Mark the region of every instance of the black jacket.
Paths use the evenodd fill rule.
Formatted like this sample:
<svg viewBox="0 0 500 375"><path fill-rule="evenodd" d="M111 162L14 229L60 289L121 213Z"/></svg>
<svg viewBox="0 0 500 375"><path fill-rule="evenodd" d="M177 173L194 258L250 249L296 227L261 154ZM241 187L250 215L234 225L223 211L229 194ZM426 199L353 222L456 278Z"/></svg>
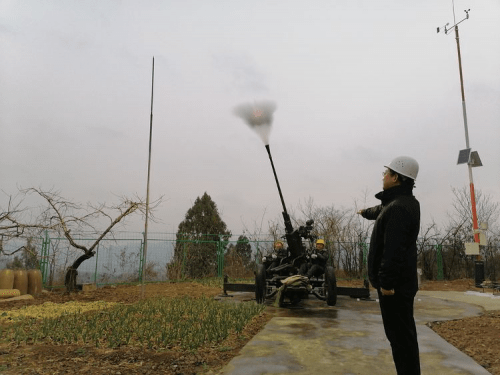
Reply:
<svg viewBox="0 0 500 375"><path fill-rule="evenodd" d="M310 263L318 265L322 267L325 267L328 260L328 253L326 249L325 249L318 251L319 250L314 250L311 255L314 254L318 255L317 256L316 258L312 258L312 256L310 260L309 259Z"/></svg>
<svg viewBox="0 0 500 375"><path fill-rule="evenodd" d="M418 289L417 272L417 251L416 242L420 227L420 206L410 189L406 189L400 185L378 193L375 197L382 201L381 205L366 209L362 212L362 216L371 220L376 220L372 233L368 258L368 275L370 281L374 288L394 289L396 293L414 295Z"/></svg>

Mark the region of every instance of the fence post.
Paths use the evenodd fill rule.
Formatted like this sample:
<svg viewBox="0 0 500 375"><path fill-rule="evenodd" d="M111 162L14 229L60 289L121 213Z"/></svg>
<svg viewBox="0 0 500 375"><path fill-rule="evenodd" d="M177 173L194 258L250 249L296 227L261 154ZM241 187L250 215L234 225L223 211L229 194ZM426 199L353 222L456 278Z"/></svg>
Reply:
<svg viewBox="0 0 500 375"><path fill-rule="evenodd" d="M181 267L181 279L184 279L185 277L186 257L187 258L186 246L188 246L188 243L186 242L184 242L183 247L183 257Z"/></svg>
<svg viewBox="0 0 500 375"><path fill-rule="evenodd" d="M139 273L138 271L139 277L139 282L142 283L143 279L143 269L144 255L143 250L144 252L144 237L141 240L140 250L139 255ZM143 231L143 236L144 236L144 232Z"/></svg>
<svg viewBox="0 0 500 375"><path fill-rule="evenodd" d="M42 239L42 245L40 261L40 270L42 274L42 286L46 286L47 282L48 272L48 262L49 252L50 242L50 238L48 234L48 231L46 229L45 234L45 238Z"/></svg>
<svg viewBox="0 0 500 375"><path fill-rule="evenodd" d="M368 250L368 246L366 242L364 242L360 244L362 246L363 252L363 273L362 275L363 279L367 279L367 260Z"/></svg>
<svg viewBox="0 0 500 375"><path fill-rule="evenodd" d="M96 254L96 258L95 269L94 278L94 282L96 286L96 288L98 287L97 280L98 261L99 249L99 244L97 245Z"/></svg>
<svg viewBox="0 0 500 375"><path fill-rule="evenodd" d="M436 250L437 270L437 280L443 280L443 271L442 252L442 245L440 244L441 245L436 245Z"/></svg>
<svg viewBox="0 0 500 375"><path fill-rule="evenodd" d="M259 242L257 239L256 244L256 254L255 263L256 265L260 264L262 257L259 246Z"/></svg>
<svg viewBox="0 0 500 375"><path fill-rule="evenodd" d="M221 240L217 241L217 247L218 267L218 277L222 277L223 276L224 260L224 256L222 242Z"/></svg>
<svg viewBox="0 0 500 375"><path fill-rule="evenodd" d="M221 269L220 244L219 242L216 242L216 250L217 272L217 277L221 277L222 271Z"/></svg>

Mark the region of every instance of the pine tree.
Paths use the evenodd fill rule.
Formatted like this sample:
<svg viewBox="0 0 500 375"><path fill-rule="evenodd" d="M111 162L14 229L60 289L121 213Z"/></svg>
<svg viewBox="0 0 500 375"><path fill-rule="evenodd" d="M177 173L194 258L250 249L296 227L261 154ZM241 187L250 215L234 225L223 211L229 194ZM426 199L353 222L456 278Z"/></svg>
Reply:
<svg viewBox="0 0 500 375"><path fill-rule="evenodd" d="M221 218L218 211L216 204L206 192L201 197L197 197L193 205L187 212L183 221L179 224L176 236L176 243L173 263L169 266L169 277L176 277L182 276L190 278L195 278L211 276L215 275L217 268L217 255L218 251L223 252L228 242L231 232L227 230L227 226ZM176 265L181 274L173 275L170 274L174 269Z"/></svg>

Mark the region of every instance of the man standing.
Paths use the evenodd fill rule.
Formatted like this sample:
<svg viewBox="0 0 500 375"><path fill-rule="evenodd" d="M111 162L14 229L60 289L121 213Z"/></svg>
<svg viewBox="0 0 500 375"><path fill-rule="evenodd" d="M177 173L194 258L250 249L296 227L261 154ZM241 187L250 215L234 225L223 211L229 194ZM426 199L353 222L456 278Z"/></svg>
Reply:
<svg viewBox="0 0 500 375"><path fill-rule="evenodd" d="M398 374L420 374L419 352L413 305L415 296L418 289L417 272L417 251L416 242L420 226L420 206L412 192L419 168L417 161L411 157L401 156L391 161L383 175L383 191L378 193L375 197L381 200L381 205L358 211L364 218L375 221L371 239L368 260L368 273L371 284L378 292L382 317L386 335L391 345L394 363Z"/></svg>

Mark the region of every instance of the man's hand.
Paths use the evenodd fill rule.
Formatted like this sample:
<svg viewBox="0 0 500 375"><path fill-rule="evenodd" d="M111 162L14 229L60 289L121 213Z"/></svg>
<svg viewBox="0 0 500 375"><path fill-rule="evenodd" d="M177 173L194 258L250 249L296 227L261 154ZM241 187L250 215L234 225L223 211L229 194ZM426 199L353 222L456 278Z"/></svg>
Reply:
<svg viewBox="0 0 500 375"><path fill-rule="evenodd" d="M311 257L312 258L314 259L317 258L317 254L312 254Z"/></svg>
<svg viewBox="0 0 500 375"><path fill-rule="evenodd" d="M390 296L395 294L395 293L394 289L390 290L385 290L387 289L380 288L382 294L386 296Z"/></svg>

